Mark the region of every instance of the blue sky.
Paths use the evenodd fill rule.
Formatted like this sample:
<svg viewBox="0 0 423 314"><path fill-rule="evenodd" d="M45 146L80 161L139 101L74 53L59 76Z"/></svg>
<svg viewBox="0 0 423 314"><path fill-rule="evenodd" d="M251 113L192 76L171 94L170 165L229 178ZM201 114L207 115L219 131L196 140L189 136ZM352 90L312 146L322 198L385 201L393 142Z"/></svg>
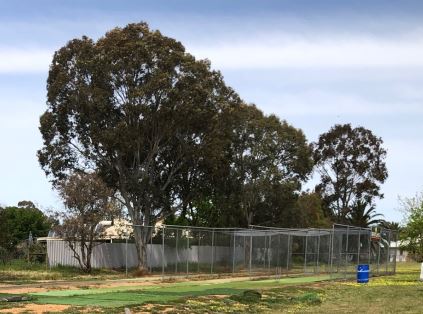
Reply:
<svg viewBox="0 0 423 314"><path fill-rule="evenodd" d="M423 1L313 1L265 1L232 0L194 1L172 0L162 1L9 1L0 0L0 156L0 204L12 205L23 199L34 200L44 209L61 207L60 202L37 163L36 152L42 145L38 129L38 118L45 109L46 79L52 54L69 40L84 35L97 38L113 27L146 20L151 27L179 40L197 57L210 59L213 68L221 70L227 83L238 91L245 101L254 103L266 113L275 113L295 126L303 129L309 141L315 141L319 135L336 123L350 123L367 127L384 140L388 153L387 165L390 175L383 187L385 198L377 203L377 208L388 220L401 220L397 196L411 196L423 189L421 159L423 152Z"/></svg>

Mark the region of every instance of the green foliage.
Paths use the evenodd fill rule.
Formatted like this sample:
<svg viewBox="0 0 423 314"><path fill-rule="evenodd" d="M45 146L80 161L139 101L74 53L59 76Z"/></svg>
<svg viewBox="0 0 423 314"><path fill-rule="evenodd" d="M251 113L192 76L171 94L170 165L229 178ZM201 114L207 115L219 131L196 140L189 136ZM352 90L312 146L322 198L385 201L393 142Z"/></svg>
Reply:
<svg viewBox="0 0 423 314"><path fill-rule="evenodd" d="M44 263L46 262L47 252L46 245L47 244L43 243L36 242L29 246L29 261L32 263Z"/></svg>
<svg viewBox="0 0 423 314"><path fill-rule="evenodd" d="M0 246L0 263L2 263L4 265L10 261L11 259L11 255L9 251L5 248Z"/></svg>
<svg viewBox="0 0 423 314"><path fill-rule="evenodd" d="M231 112L227 119L226 127L230 131L225 142L226 146L216 147L214 154L220 157L209 162L206 168L198 168L198 179L186 189L192 193L193 197L186 199L186 210L179 213L178 217L183 217L182 221L197 225L246 227L250 224L259 224L293 226L298 226L299 220L294 210L297 194L303 181L306 180L312 168L311 152L304 135L301 131L272 115L267 116L253 105L243 105ZM192 174L189 178L194 179Z"/></svg>
<svg viewBox="0 0 423 314"><path fill-rule="evenodd" d="M298 221L298 227L307 228L305 227L318 228L326 228L331 226L331 222L329 218L325 216L324 206L323 201L320 195L316 193L303 192L299 197L295 205L295 212L294 214Z"/></svg>
<svg viewBox="0 0 423 314"><path fill-rule="evenodd" d="M383 228L396 231L401 231L402 227L401 229L400 223L392 221L388 221L384 220L380 222L380 227Z"/></svg>
<svg viewBox="0 0 423 314"><path fill-rule="evenodd" d="M357 202L352 209L348 214L347 219L348 223L354 226L362 227L366 228L367 227L381 224L383 220L380 218L384 215L377 213L374 205L372 205L367 208L367 204L361 201L357 201Z"/></svg>
<svg viewBox="0 0 423 314"><path fill-rule="evenodd" d="M401 248L409 252L413 256L415 260L419 262L423 262L423 199L419 198L404 204L405 208L404 209L407 213L407 217L405 226L401 230L400 236L401 240Z"/></svg>
<svg viewBox="0 0 423 314"><path fill-rule="evenodd" d="M233 133L230 150L230 175L231 197L235 202L234 208L239 209L240 225L246 226L250 224L272 224L284 222L293 213L285 214L295 201L295 192L301 188L301 182L307 178L312 168L311 152L303 132L291 126L285 121L281 121L274 115L266 116L253 105L239 108L236 118L236 123Z"/></svg>
<svg viewBox="0 0 423 314"><path fill-rule="evenodd" d="M16 252L18 244L28 239L30 231L33 237L38 237L47 236L51 226L51 220L41 211L34 206L26 206L24 207L10 207L0 208L0 246L9 252Z"/></svg>
<svg viewBox="0 0 423 314"><path fill-rule="evenodd" d="M362 127L352 128L350 124L336 125L327 132L321 135L316 143L313 144L314 152L314 159L321 181L316 187L316 191L321 194L326 204L328 211L335 221L343 223L347 222L347 218L351 211L355 210L362 205L367 206L371 206L375 198L382 198L383 194L380 191L380 184L384 183L387 178L388 174L385 162L386 156L386 151L382 146L383 142L381 138L376 137L371 131Z"/></svg>

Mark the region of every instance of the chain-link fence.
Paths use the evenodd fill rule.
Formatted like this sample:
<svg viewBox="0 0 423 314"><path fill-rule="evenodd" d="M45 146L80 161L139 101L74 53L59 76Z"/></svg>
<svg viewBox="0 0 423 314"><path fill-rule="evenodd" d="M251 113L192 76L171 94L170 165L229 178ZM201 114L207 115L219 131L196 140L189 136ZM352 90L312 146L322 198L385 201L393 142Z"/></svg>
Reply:
<svg viewBox="0 0 423 314"><path fill-rule="evenodd" d="M235 228L204 228L180 226L161 226L155 227L133 226L133 235L149 235L146 239L144 249L145 265L152 274L160 274L164 276L182 276L212 274L226 274L255 276L264 275L315 274L330 274L335 278L347 278L355 276L357 264L369 264L372 276L395 273L396 250L389 245L397 240L396 232L384 228L377 233L372 233L371 229L342 225L335 225L329 229L289 229L258 226L251 226L247 229ZM120 243L104 243L95 247L92 259L93 268L122 268L129 269L137 267L140 252L135 245L133 238L129 238ZM77 265L65 241L47 241L48 258L50 265Z"/></svg>

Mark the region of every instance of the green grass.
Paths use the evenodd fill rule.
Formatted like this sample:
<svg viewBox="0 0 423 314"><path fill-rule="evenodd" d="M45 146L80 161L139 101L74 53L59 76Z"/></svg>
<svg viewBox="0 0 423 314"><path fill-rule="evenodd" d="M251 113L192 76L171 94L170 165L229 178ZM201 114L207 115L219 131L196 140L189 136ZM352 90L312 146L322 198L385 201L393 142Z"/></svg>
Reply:
<svg viewBox="0 0 423 314"><path fill-rule="evenodd" d="M247 280L221 283L217 284L197 281L193 282L185 282L169 284L164 284L156 286L139 286L127 287L105 288L99 288L79 290L64 290L35 293L31 295L37 298L37 303L56 304L67 304L77 306L82 306L89 305L94 303L98 306L105 307L118 307L126 305L156 302L169 302L188 297L194 297L212 295L236 295L248 289L268 289L285 285L310 283L329 279L329 276L315 276L309 277L286 278L277 280L259 280L253 281Z"/></svg>

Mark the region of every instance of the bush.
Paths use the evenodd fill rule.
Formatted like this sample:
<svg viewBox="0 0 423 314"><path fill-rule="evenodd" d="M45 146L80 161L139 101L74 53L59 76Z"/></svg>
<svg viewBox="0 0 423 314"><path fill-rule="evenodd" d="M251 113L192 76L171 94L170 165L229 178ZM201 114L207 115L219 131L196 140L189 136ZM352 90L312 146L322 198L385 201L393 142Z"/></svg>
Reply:
<svg viewBox="0 0 423 314"><path fill-rule="evenodd" d="M45 245L42 244L37 242L37 243L32 244L29 248L29 258L30 262L44 263L46 260L46 249Z"/></svg>
<svg viewBox="0 0 423 314"><path fill-rule="evenodd" d="M0 262L4 265L9 262L10 262L11 258L11 253L5 248L1 246L0 247Z"/></svg>

